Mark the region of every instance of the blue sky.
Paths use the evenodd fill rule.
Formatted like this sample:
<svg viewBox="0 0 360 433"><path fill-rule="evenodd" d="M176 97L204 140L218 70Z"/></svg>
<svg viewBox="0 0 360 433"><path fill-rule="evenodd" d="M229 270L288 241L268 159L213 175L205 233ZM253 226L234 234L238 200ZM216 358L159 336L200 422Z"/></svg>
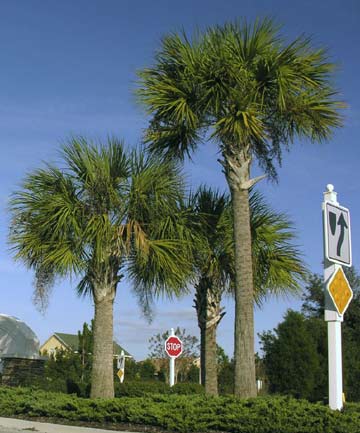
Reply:
<svg viewBox="0 0 360 433"><path fill-rule="evenodd" d="M139 144L147 121L143 109L136 103L133 94L137 70L151 64L155 50L160 47L160 38L168 32L184 29L190 33L196 29L242 17L252 20L257 16L269 15L283 25L283 33L291 39L302 33L312 36L315 44L327 46L331 57L339 66L336 76L336 84L347 104L344 126L329 143L316 145L296 143L289 154L284 155L283 166L279 170L279 183L274 185L263 181L260 188L274 208L289 214L298 231L298 243L311 270L321 272L322 249L321 202L326 183L333 182L342 204L350 208L352 217L353 263L358 269L360 222L359 186L360 86L358 76L360 68L360 32L359 28L360 4L357 0L296 2L277 0L227 1L199 0L175 2L166 1L86 0L39 1L35 0L0 0L0 274L1 312L19 317L31 326L43 342L53 331L74 333L94 315L91 301L76 298L72 281L59 282L54 288L50 306L44 317L32 305L33 276L27 269L13 262L6 241L9 223L7 204L10 193L16 189L25 173L41 165L42 161L57 161L59 144L72 134L81 134L93 138L102 138L112 134L122 137L131 146ZM119 285L115 306L115 336L138 359L144 358L148 350L148 339L152 334L180 325L196 336L198 332L191 295L178 302L158 301L154 322L149 325L142 317L128 285ZM185 169L189 184L195 186L204 182L225 190L226 185L217 161L216 147L210 144L200 148L192 164L187 163ZM280 321L287 308L299 308L299 299L278 299L268 301L262 310L256 310L256 331L271 329ZM225 299L227 313L219 328L219 342L230 355L233 349L233 301Z"/></svg>

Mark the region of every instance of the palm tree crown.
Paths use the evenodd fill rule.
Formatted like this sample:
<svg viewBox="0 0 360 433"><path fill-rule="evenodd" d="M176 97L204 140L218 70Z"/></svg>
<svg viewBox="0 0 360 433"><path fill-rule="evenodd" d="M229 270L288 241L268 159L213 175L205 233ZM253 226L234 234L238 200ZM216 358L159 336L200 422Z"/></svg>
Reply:
<svg viewBox="0 0 360 433"><path fill-rule="evenodd" d="M211 28L189 40L185 34L171 34L163 39L162 48L156 55L154 66L140 71L138 95L153 118L146 135L151 149L172 156L183 157L191 154L206 135L209 127L212 138L218 141L224 159L243 150L256 157L270 175L276 176L273 159L281 160L281 145L287 146L297 137L305 137L313 141L328 139L334 127L340 126L341 120L338 109L344 105L337 100L331 77L335 66L328 61L325 49L314 49L310 39L303 36L288 44L279 34L279 28L269 18L262 21L257 20L253 26L245 22L231 23Z"/></svg>
<svg viewBox="0 0 360 433"><path fill-rule="evenodd" d="M82 138L74 138L63 149L64 168L49 165L28 175L23 183L22 188L14 194L10 205L13 219L9 238L17 257L36 272L37 290L40 297L44 295L54 276L64 277L73 274L81 277L78 287L79 294L90 294L94 300L95 311L94 332L94 357L92 387L92 396L113 397L112 353L113 341L112 308L118 284L125 272L136 284L145 280L146 287L154 290L155 295L163 292L178 293L184 286L184 280L191 270L191 260L185 237L186 230L180 231L177 217L184 187L179 167L171 162L163 162L137 151L127 152L122 142L111 138L106 145L95 145Z"/></svg>

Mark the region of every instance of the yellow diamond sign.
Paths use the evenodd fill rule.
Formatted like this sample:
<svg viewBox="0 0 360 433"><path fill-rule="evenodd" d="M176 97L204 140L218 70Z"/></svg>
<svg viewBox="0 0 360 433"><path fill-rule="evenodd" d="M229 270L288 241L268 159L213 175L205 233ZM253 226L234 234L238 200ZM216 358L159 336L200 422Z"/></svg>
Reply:
<svg viewBox="0 0 360 433"><path fill-rule="evenodd" d="M121 383L123 382L124 372L124 370L123 369L119 369L117 373L117 375L119 378Z"/></svg>
<svg viewBox="0 0 360 433"><path fill-rule="evenodd" d="M342 267L339 267L334 273L327 285L327 289L330 295L339 314L343 315L347 308L353 296L353 292L343 271Z"/></svg>

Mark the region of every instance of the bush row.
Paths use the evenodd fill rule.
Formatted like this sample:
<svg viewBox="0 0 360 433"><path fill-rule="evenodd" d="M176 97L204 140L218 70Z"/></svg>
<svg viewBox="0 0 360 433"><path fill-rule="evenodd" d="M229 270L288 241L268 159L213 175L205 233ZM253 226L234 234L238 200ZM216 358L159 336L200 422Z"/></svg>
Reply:
<svg viewBox="0 0 360 433"><path fill-rule="evenodd" d="M186 382L178 383L172 387L165 383L159 381L127 380L122 384L117 380L115 383L115 397L138 397L145 396L149 394L177 394L181 395L196 394L204 394L204 387L199 384ZM90 383L78 383L70 379L63 381L57 379L51 380L48 378L44 378L36 381L22 383L21 386L51 392L58 392L70 394L75 394L79 397L83 397L85 398L90 396Z"/></svg>
<svg viewBox="0 0 360 433"><path fill-rule="evenodd" d="M115 385L115 397L140 397L145 396L151 394L166 394L164 395L173 394L185 395L194 394L204 394L204 387L199 384L193 383L178 383L171 387L167 384L157 381L127 381L121 384L118 381Z"/></svg>
<svg viewBox="0 0 360 433"><path fill-rule="evenodd" d="M360 405L351 405L342 413L330 411L325 405L313 404L306 401L283 397L271 397L243 400L232 397L211 398L200 395L187 396L175 395L157 395L131 398L125 397L108 400L92 400L64 394L59 394L22 388L12 389L0 387L0 416L53 417L64 420L106 423L131 423L158 427L179 432L204 432L215 431L241 433L358 433L360 429Z"/></svg>

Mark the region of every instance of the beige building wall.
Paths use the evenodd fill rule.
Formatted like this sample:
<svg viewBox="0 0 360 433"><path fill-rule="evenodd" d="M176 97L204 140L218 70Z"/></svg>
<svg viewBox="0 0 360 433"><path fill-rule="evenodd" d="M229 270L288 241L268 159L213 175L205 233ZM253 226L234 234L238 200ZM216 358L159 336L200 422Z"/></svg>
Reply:
<svg viewBox="0 0 360 433"><path fill-rule="evenodd" d="M40 354L42 355L46 354L50 355L53 354L58 350L67 350L67 347L64 345L53 335L40 347Z"/></svg>

